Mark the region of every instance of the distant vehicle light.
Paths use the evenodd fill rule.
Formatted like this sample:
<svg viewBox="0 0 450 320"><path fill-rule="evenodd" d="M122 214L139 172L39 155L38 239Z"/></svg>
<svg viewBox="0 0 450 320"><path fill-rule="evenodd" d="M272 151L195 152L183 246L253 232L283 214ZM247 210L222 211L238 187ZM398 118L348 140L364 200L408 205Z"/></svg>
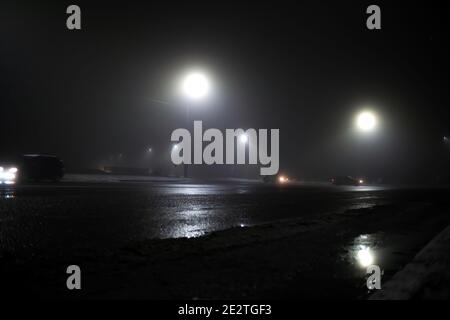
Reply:
<svg viewBox="0 0 450 320"><path fill-rule="evenodd" d="M280 176L278 179L279 182L282 183L286 183L290 180L288 178L284 176Z"/></svg>
<svg viewBox="0 0 450 320"><path fill-rule="evenodd" d="M17 173L18 169L15 167L13 167L9 169L9 172L12 173Z"/></svg>
<svg viewBox="0 0 450 320"><path fill-rule="evenodd" d="M359 186L364 183L364 180L362 179L356 178L349 176L339 176L331 179L331 183L338 186L342 185L343 186Z"/></svg>

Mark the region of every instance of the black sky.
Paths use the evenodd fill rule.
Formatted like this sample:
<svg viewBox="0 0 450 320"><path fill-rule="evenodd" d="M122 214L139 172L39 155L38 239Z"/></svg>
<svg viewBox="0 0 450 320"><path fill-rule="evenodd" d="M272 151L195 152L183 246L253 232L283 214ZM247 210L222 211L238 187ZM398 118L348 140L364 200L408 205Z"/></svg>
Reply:
<svg viewBox="0 0 450 320"><path fill-rule="evenodd" d="M2 128L2 153L34 152L59 154L73 170L95 166L101 160L118 153L138 154L151 145L157 150L165 150L170 141L170 131L184 125L182 108L155 103L152 99L173 101L173 79L188 66L201 65L213 75L216 92L207 104L193 111L193 118L204 121L204 126L223 128L281 128L281 170L302 178L324 178L338 174L354 174L400 181L410 177L433 178L448 175L449 150L444 147L442 137L450 134L450 119L447 94L448 60L447 35L444 30L445 12L440 3L429 1L419 6L411 2L376 1L382 10L382 30L370 31L365 28L365 10L371 1L215 1L203 2L139 1L113 2L76 1L82 10L82 31L68 31L65 26L67 1L54 4L15 1L0 4L0 97ZM363 138L352 133L354 113L368 104L381 115L380 131L372 137Z"/></svg>

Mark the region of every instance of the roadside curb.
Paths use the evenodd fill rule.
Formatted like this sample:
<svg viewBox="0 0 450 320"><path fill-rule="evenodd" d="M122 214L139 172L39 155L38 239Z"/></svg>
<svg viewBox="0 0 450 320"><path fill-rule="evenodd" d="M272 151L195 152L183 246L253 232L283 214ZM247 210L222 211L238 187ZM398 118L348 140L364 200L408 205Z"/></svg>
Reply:
<svg viewBox="0 0 450 320"><path fill-rule="evenodd" d="M448 299L450 295L450 224L426 245L414 258L411 262L393 276L392 279L382 286L382 289L370 296L368 300L395 300L420 299Z"/></svg>

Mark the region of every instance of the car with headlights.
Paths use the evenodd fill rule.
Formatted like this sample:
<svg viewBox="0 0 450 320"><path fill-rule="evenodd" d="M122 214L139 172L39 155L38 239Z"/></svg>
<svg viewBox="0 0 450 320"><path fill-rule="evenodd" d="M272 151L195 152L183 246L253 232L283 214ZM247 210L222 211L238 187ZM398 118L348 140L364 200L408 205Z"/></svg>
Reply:
<svg viewBox="0 0 450 320"><path fill-rule="evenodd" d="M269 184L286 184L290 182L290 178L284 175L278 174L277 175L265 176L263 178L263 182Z"/></svg>
<svg viewBox="0 0 450 320"><path fill-rule="evenodd" d="M17 179L18 168L13 164L11 163L3 163L5 164L0 164L0 185L10 185L15 183Z"/></svg>
<svg viewBox="0 0 450 320"><path fill-rule="evenodd" d="M35 181L48 181L57 182L61 180L64 175L64 165L61 159L53 155L33 154L26 154L14 158L11 160L0 162L0 184L12 184L20 182Z"/></svg>
<svg viewBox="0 0 450 320"><path fill-rule="evenodd" d="M339 176L341 177L336 177L331 179L331 183L334 185L342 185L359 186L363 184L364 184L364 180L355 178L350 176Z"/></svg>

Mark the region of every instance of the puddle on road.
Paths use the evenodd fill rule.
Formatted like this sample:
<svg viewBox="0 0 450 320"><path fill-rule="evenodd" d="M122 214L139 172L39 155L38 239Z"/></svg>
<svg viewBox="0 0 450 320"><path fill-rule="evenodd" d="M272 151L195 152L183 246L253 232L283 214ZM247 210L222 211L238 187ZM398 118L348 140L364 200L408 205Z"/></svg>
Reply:
<svg viewBox="0 0 450 320"><path fill-rule="evenodd" d="M378 265L383 270L391 272L395 272L404 266L405 263L409 262L410 258L416 254L417 248L415 248L414 239L410 235L400 234L388 234L384 232L369 234L362 234L356 237L343 247L340 255L341 261L351 265L354 271L360 270L365 271L369 265Z"/></svg>
<svg viewBox="0 0 450 320"><path fill-rule="evenodd" d="M367 289L368 267L372 265L379 266L381 273L381 285L407 264L415 254L414 243L411 239L411 235L391 234L383 232L379 232L371 234L361 234L355 237L342 246L338 258L340 260L341 272L341 277L354 280L361 293L367 294L372 291Z"/></svg>
<svg viewBox="0 0 450 320"><path fill-rule="evenodd" d="M351 264L350 265L358 270L365 270L368 266L373 265L378 265L383 259L382 254L383 256L382 241L382 234L381 233L377 234L362 234L354 238L352 242L344 247L344 252L341 256L341 259Z"/></svg>
<svg viewBox="0 0 450 320"><path fill-rule="evenodd" d="M363 234L354 239L354 243L349 249L350 256L354 259L359 266L365 268L371 265L376 264L377 260L377 253L378 245L377 236L368 234Z"/></svg>
<svg viewBox="0 0 450 320"><path fill-rule="evenodd" d="M379 266L382 275L384 274L387 254L385 246L384 233L369 234L361 234L351 240L342 246L339 256L340 264L341 268L339 268L339 277L351 281L352 285L359 293L361 298L370 293L370 291L367 287L368 272L368 267L374 265Z"/></svg>

